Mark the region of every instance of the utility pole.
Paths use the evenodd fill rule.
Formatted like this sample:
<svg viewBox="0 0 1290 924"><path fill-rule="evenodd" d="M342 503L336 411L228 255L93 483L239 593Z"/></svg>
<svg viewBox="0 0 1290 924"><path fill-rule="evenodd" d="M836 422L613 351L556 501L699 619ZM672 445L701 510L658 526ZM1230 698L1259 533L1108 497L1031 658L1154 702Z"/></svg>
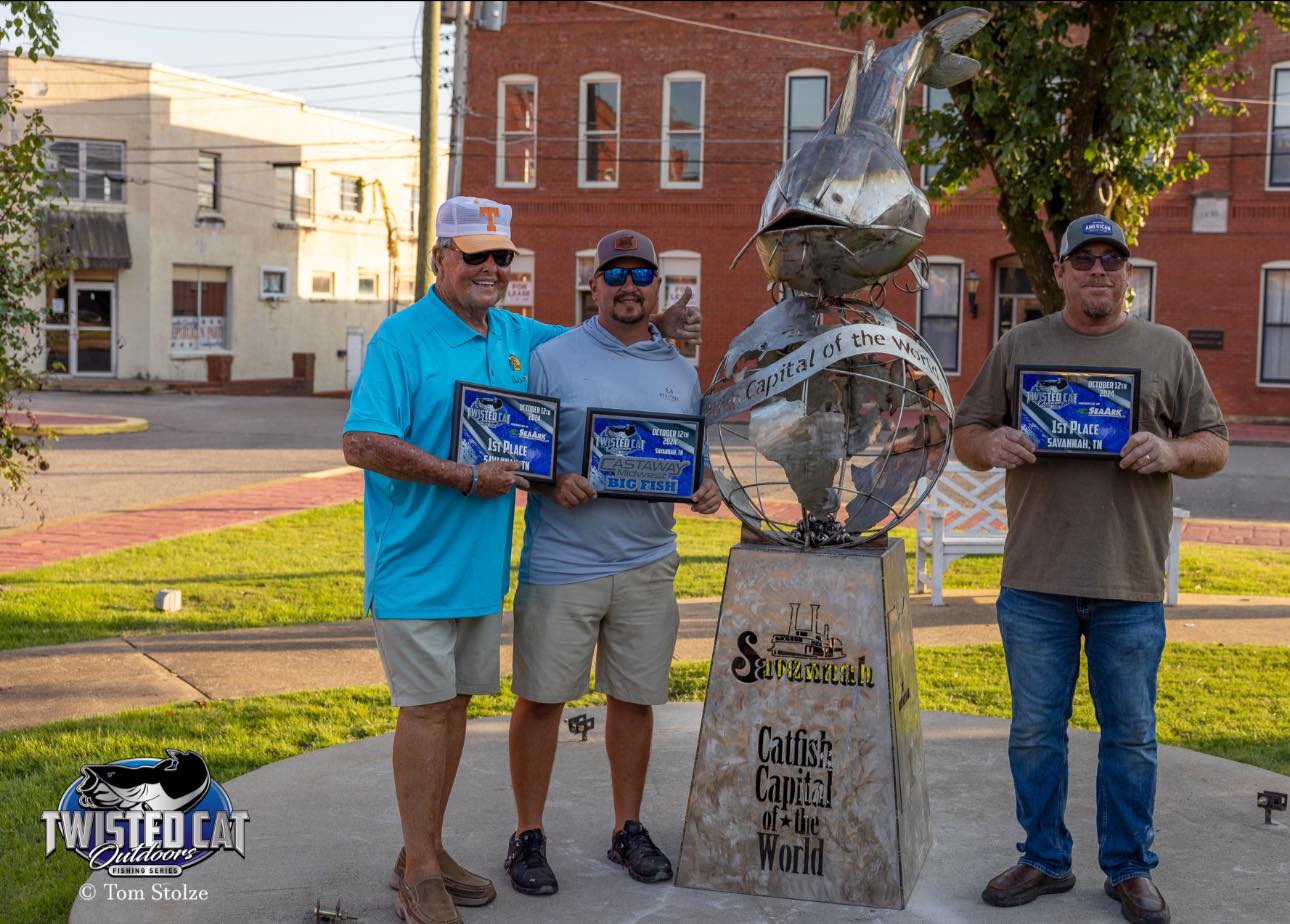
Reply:
<svg viewBox="0 0 1290 924"><path fill-rule="evenodd" d="M459 196L461 190L462 162L464 135L464 122L466 111L466 88L468 32L469 28L465 2L456 2L454 21L454 58L452 100L452 120L448 182L448 196Z"/></svg>
<svg viewBox="0 0 1290 924"><path fill-rule="evenodd" d="M421 65L420 151L417 238L416 300L422 297L428 292L430 253L433 245L431 208L433 203L437 169L437 146L438 40L440 25L440 5L438 0L427 0L423 3Z"/></svg>

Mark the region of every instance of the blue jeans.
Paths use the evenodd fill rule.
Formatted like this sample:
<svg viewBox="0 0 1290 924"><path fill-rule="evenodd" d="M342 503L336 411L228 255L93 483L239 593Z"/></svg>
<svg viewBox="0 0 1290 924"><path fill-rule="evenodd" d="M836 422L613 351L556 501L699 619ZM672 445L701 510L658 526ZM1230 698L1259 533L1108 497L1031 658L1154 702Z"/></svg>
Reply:
<svg viewBox="0 0 1290 924"><path fill-rule="evenodd" d="M1057 878L1070 872L1072 839L1064 821L1068 782L1068 724L1080 663L1080 638L1084 637L1091 697L1101 730L1096 786L1099 863L1113 885L1132 877L1148 876L1159 860L1152 851L1157 759L1155 731L1156 679L1165 637L1163 604L1085 598L1029 592L1004 587L997 601L997 616L1005 652L1012 698L1009 758L1015 788L1017 818L1026 834L1020 862Z"/></svg>

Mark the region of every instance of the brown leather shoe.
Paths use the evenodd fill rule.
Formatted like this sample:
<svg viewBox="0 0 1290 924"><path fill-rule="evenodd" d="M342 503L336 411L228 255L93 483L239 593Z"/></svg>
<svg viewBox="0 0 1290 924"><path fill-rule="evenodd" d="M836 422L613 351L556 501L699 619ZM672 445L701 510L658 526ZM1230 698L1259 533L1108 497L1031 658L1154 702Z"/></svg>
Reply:
<svg viewBox="0 0 1290 924"><path fill-rule="evenodd" d="M1113 887L1108 879L1104 884L1106 894L1120 903L1123 917L1134 924L1168 924L1171 918L1170 911L1163 897L1149 877L1132 877Z"/></svg>
<svg viewBox="0 0 1290 924"><path fill-rule="evenodd" d="M998 907L1011 907L1025 904L1044 894L1059 893L1071 890L1075 884L1075 876L1068 873L1065 877L1054 878L1033 867L1018 863L992 879L982 893L982 899L988 904Z"/></svg>
<svg viewBox="0 0 1290 924"><path fill-rule="evenodd" d="M395 905L398 917L409 924L464 924L463 919L458 915L453 901L446 889L442 877L427 877L411 887L405 880L401 882Z"/></svg>
<svg viewBox="0 0 1290 924"><path fill-rule="evenodd" d="M444 850L440 850L438 856L445 887L455 904L462 906L476 907L486 905L495 899L497 893L491 881L464 868ZM388 880L389 887L393 890L398 890L402 881L406 865L406 849L401 848L392 872Z"/></svg>

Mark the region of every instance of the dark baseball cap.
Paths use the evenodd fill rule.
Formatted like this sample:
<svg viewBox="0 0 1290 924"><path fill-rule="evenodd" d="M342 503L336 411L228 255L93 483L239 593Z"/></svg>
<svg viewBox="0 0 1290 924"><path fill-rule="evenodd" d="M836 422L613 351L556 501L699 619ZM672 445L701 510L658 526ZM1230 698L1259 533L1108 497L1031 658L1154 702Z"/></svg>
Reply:
<svg viewBox="0 0 1290 924"><path fill-rule="evenodd" d="M1123 231L1117 223L1100 214L1090 214L1074 220L1067 227L1061 241L1059 260L1064 259L1081 246L1089 243L1100 242L1112 245L1126 257L1131 256Z"/></svg>
<svg viewBox="0 0 1290 924"><path fill-rule="evenodd" d="M597 244L595 273L599 273L607 264L622 258L638 258L657 270L658 265L655 247L650 239L636 231L624 229L605 235Z"/></svg>

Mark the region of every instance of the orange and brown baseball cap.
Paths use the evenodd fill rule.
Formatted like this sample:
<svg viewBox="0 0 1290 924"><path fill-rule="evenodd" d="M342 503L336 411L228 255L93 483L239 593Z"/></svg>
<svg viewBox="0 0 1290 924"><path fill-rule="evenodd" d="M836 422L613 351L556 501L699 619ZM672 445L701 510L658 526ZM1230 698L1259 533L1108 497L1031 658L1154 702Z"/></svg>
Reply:
<svg viewBox="0 0 1290 924"><path fill-rule="evenodd" d="M512 210L510 206L485 198L459 196L447 199L439 208L436 215L435 230L436 236L451 238L456 246L464 253L475 253L492 250L519 251L511 239L511 224Z"/></svg>
<svg viewBox="0 0 1290 924"><path fill-rule="evenodd" d="M596 273L600 272L606 265L615 260L623 258L636 258L644 261L657 270L658 265L655 247L650 239L636 231L623 229L604 236L598 243L596 253Z"/></svg>

